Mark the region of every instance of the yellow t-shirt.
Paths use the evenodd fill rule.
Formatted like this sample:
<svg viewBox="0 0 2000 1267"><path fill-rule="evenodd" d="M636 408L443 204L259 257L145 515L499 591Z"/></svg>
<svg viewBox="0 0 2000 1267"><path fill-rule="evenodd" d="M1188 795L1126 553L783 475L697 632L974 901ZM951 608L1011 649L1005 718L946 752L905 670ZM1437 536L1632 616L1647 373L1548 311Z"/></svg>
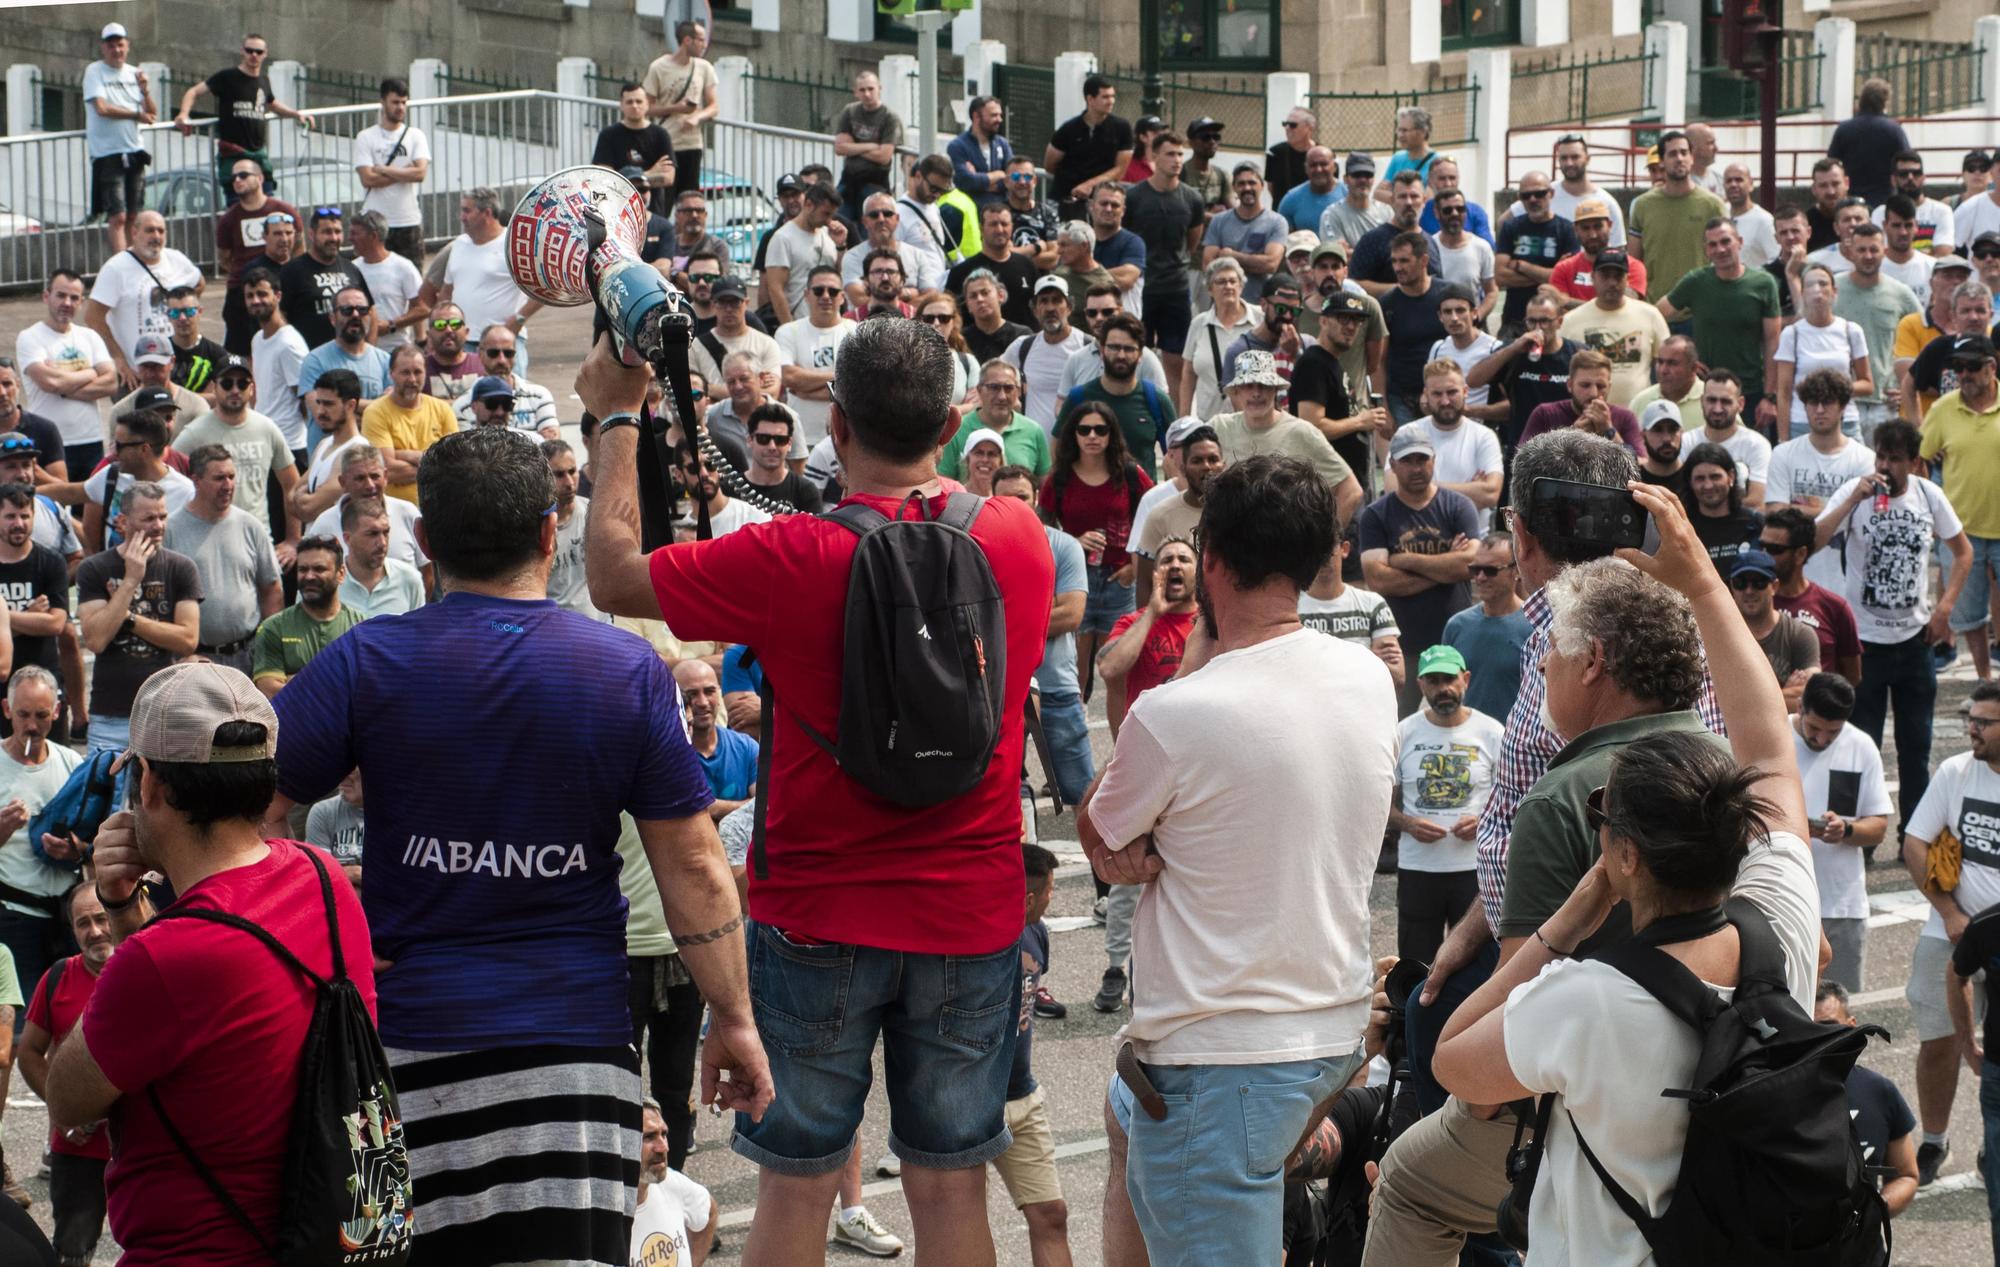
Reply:
<svg viewBox="0 0 2000 1267"><path fill-rule="evenodd" d="M1924 417L1920 456L1927 460L1943 455L1943 488L1969 536L2000 539L2000 399L1983 411L1975 412L1964 403L1958 390L1942 395Z"/></svg>
<svg viewBox="0 0 2000 1267"><path fill-rule="evenodd" d="M1912 361L1935 339L1943 336L1944 332L1930 323L1928 310L1904 315L1898 322L1893 343L1893 357L1897 362ZM1921 418L1937 402L1937 393L1918 392L1918 413Z"/></svg>
<svg viewBox="0 0 2000 1267"><path fill-rule="evenodd" d="M385 463L393 451L423 451L442 437L458 430L457 421L449 405L439 397L421 395L414 409L405 409L397 404L392 393L377 399L364 410L361 429L364 438L384 453ZM387 495L413 503L417 502L417 485L413 482L387 485Z"/></svg>

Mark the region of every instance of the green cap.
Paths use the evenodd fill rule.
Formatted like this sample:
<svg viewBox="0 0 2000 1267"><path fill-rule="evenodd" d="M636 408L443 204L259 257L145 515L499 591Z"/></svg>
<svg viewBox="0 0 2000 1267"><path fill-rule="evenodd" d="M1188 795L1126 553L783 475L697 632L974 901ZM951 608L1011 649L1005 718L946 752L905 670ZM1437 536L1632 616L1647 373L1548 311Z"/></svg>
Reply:
<svg viewBox="0 0 2000 1267"><path fill-rule="evenodd" d="M1427 649L1419 656L1417 670L1420 677L1436 674L1456 676L1465 672L1467 668L1464 658L1457 649L1448 645L1438 644Z"/></svg>

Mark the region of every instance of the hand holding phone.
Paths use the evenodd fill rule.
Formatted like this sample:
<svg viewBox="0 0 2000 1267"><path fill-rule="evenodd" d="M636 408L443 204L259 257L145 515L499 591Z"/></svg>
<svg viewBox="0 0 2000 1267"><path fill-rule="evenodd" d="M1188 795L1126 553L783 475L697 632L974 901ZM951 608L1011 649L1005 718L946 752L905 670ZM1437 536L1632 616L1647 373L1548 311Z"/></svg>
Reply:
<svg viewBox="0 0 2000 1267"><path fill-rule="evenodd" d="M1534 480L1529 530L1540 540L1561 540L1619 548L1639 549L1645 543L1647 515L1629 490L1546 477Z"/></svg>

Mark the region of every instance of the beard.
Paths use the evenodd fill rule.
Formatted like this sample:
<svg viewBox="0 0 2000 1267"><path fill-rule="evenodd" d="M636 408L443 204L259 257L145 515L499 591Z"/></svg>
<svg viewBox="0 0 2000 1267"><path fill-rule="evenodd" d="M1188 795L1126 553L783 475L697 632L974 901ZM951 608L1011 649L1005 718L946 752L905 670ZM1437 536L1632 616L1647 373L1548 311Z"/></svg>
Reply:
<svg viewBox="0 0 2000 1267"><path fill-rule="evenodd" d="M642 1183L654 1186L665 1184L669 1168L668 1164L663 1161L654 1166L642 1166L640 1178Z"/></svg>
<svg viewBox="0 0 2000 1267"><path fill-rule="evenodd" d="M1195 580L1195 595L1197 607L1204 631L1212 641L1220 637L1211 597L1203 573L1197 573Z"/></svg>
<svg viewBox="0 0 2000 1267"><path fill-rule="evenodd" d="M1449 694L1441 694L1431 701L1430 705L1431 709L1442 717L1448 718L1454 716L1458 711L1462 702L1459 696Z"/></svg>
<svg viewBox="0 0 2000 1267"><path fill-rule="evenodd" d="M1563 733L1561 729L1556 723L1550 712L1548 698L1545 690L1538 708L1538 717L1541 724L1550 733L1560 737Z"/></svg>

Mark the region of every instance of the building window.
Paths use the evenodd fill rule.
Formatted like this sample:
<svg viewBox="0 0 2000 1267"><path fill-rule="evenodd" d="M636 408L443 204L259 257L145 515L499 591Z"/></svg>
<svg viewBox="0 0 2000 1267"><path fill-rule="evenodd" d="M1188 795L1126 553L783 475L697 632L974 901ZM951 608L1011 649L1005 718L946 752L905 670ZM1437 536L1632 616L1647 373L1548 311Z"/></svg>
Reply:
<svg viewBox="0 0 2000 1267"><path fill-rule="evenodd" d="M1276 0L1159 0L1161 51L1162 62L1184 68L1203 67L1271 68L1276 66L1278 12Z"/></svg>
<svg viewBox="0 0 2000 1267"><path fill-rule="evenodd" d="M713 18L718 22L734 22L749 23L752 18L751 0L711 0L709 5Z"/></svg>
<svg viewBox="0 0 2000 1267"><path fill-rule="evenodd" d="M1439 0L1441 7L1441 47L1446 50L1516 43L1519 37L1519 0Z"/></svg>

